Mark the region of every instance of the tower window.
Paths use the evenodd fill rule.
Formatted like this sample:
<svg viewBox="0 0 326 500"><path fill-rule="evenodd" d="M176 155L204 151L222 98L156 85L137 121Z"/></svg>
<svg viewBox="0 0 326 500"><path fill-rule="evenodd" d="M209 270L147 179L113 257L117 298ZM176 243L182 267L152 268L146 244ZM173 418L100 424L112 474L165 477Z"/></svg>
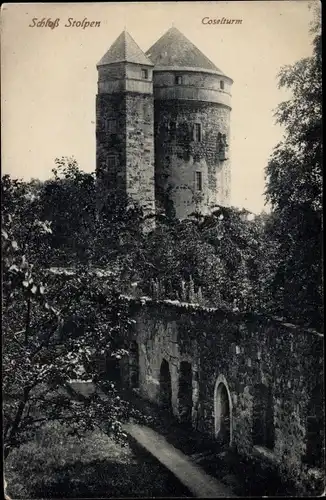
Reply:
<svg viewBox="0 0 326 500"><path fill-rule="evenodd" d="M175 78L175 84L178 85L182 85L182 76L178 75L176 75Z"/></svg>
<svg viewBox="0 0 326 500"><path fill-rule="evenodd" d="M109 155L106 159L106 174L105 176L107 180L108 187L112 187L110 186L116 185L117 179L117 171L118 161L117 156L113 155Z"/></svg>
<svg viewBox="0 0 326 500"><path fill-rule="evenodd" d="M202 172L195 172L195 185L196 191L202 191Z"/></svg>
<svg viewBox="0 0 326 500"><path fill-rule="evenodd" d="M105 122L106 127L106 133L111 134L115 134L117 131L117 120L115 119L110 119Z"/></svg>
<svg viewBox="0 0 326 500"><path fill-rule="evenodd" d="M193 140L196 142L201 142L202 137L201 130L201 125L200 123L196 123L194 124L193 135Z"/></svg>
<svg viewBox="0 0 326 500"><path fill-rule="evenodd" d="M117 157L115 155L111 155L107 157L106 161L106 165L108 169L115 168L116 168L117 164Z"/></svg>
<svg viewBox="0 0 326 500"><path fill-rule="evenodd" d="M224 90L225 85L223 80L221 80L220 83L220 89Z"/></svg>
<svg viewBox="0 0 326 500"><path fill-rule="evenodd" d="M146 79L147 81L148 77L148 70L146 69L142 69L141 71L142 79Z"/></svg>
<svg viewBox="0 0 326 500"><path fill-rule="evenodd" d="M223 161L227 159L227 150L228 146L226 136L225 134L218 133L218 147L219 157L220 161Z"/></svg>
<svg viewBox="0 0 326 500"><path fill-rule="evenodd" d="M169 134L171 137L175 137L177 129L177 123L175 122L169 122L168 128L169 132Z"/></svg>

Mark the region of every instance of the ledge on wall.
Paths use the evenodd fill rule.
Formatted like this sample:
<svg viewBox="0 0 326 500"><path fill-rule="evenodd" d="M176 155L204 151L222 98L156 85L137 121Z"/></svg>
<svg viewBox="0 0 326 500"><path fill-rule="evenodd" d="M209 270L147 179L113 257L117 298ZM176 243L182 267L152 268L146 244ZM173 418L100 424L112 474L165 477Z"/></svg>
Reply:
<svg viewBox="0 0 326 500"><path fill-rule="evenodd" d="M230 308L225 306L215 307L207 307L198 303L182 302L178 300L164 299L154 299L148 296L141 296L137 297L130 295L120 294L120 298L140 305L150 304L155 305L165 305L182 309L188 312L194 312L219 313L227 316L245 320L252 318L266 322L272 322L282 326L290 331L305 333L316 336L320 338L324 338L323 334L312 328L307 328L302 326L284 322L283 319L273 316L256 312L233 310Z"/></svg>

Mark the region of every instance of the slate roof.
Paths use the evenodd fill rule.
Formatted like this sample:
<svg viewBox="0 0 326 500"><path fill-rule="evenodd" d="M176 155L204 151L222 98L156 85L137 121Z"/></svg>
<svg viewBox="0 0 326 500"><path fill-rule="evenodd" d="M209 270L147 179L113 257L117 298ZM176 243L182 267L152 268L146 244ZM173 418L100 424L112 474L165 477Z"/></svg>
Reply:
<svg viewBox="0 0 326 500"><path fill-rule="evenodd" d="M96 66L111 64L119 62L127 62L150 66L153 66L153 63L148 59L144 53L139 47L134 40L125 29L114 42L106 53L99 62Z"/></svg>
<svg viewBox="0 0 326 500"><path fill-rule="evenodd" d="M146 56L155 64L155 68L160 67L190 68L208 70L223 75L225 74L211 62L202 52L175 27L171 27L158 41L154 43L150 49L146 52Z"/></svg>

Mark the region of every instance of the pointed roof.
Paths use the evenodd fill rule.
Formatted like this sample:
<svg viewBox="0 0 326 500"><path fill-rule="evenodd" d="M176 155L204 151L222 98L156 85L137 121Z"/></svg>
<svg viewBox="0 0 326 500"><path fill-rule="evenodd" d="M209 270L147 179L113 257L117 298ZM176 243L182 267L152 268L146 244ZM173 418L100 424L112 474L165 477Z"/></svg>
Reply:
<svg viewBox="0 0 326 500"><path fill-rule="evenodd" d="M125 29L114 42L106 53L99 62L96 66L111 64L119 62L127 62L150 66L153 66L153 63L148 59L144 53L139 47L134 40Z"/></svg>
<svg viewBox="0 0 326 500"><path fill-rule="evenodd" d="M155 65L155 70L158 67L169 67L193 69L200 69L223 75L225 74L211 62L197 47L180 32L177 28L173 26L145 53L151 59Z"/></svg>

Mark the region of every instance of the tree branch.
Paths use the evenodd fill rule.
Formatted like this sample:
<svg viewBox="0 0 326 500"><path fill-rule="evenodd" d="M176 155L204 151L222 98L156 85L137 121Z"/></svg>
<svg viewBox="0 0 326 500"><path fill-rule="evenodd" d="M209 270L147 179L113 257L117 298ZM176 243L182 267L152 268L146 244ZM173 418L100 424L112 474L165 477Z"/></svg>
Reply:
<svg viewBox="0 0 326 500"><path fill-rule="evenodd" d="M30 328L31 309L31 297L29 297L27 303L27 311L26 315L25 338L25 346L29 345L28 344L28 336Z"/></svg>

